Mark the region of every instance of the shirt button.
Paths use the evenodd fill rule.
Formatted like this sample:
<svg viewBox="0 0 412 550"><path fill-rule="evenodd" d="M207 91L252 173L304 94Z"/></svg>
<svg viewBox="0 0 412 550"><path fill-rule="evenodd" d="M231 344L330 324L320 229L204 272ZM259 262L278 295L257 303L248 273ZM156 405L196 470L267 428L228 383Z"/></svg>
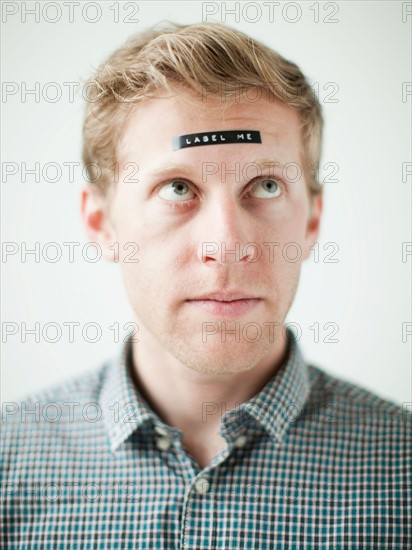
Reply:
<svg viewBox="0 0 412 550"><path fill-rule="evenodd" d="M163 428L159 426L155 426L154 429L157 434L161 436L165 436L168 437L168 431Z"/></svg>
<svg viewBox="0 0 412 550"><path fill-rule="evenodd" d="M247 436L243 435L240 435L234 442L235 447L240 448L244 447L247 442Z"/></svg>
<svg viewBox="0 0 412 550"><path fill-rule="evenodd" d="M199 477L195 482L195 488L197 493L202 495L206 493L208 491L209 487L209 481L205 478Z"/></svg>
<svg viewBox="0 0 412 550"><path fill-rule="evenodd" d="M165 450L169 449L171 445L171 441L169 437L167 436L163 436L158 438L157 437L156 444L157 448L161 450Z"/></svg>

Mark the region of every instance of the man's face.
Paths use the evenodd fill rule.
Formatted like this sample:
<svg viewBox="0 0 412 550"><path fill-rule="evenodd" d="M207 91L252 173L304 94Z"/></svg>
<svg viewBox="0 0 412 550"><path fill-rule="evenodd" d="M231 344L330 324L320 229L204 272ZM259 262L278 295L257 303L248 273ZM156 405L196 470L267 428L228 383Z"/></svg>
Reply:
<svg viewBox="0 0 412 550"><path fill-rule="evenodd" d="M256 366L281 337L282 324L294 298L300 274L301 261L307 257L317 235L318 217L310 221L310 202L302 169L302 151L298 115L288 106L263 99L253 103L244 99L238 102L226 102L226 112L214 109L221 102L215 99L206 101L181 93L148 100L136 106L128 121L118 147L120 176L110 204L110 219L105 220L108 233L107 247L118 241L121 267L127 293L140 328L139 339L144 336L151 347L177 359L192 369L208 373L238 372ZM259 130L263 143L223 143L172 150L171 137L194 133L239 130ZM223 295L214 300L195 300L201 296L218 291L235 291L240 295ZM315 212L320 213L321 197L315 201ZM232 300L254 296L255 300ZM108 250L108 257L113 257L113 250Z"/></svg>

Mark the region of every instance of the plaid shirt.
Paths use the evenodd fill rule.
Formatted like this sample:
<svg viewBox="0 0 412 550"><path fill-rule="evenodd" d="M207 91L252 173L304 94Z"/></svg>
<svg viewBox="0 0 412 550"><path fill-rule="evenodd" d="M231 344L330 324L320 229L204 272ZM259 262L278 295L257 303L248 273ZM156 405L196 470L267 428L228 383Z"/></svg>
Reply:
<svg viewBox="0 0 412 550"><path fill-rule="evenodd" d="M182 431L166 424L151 409L136 388L130 375L131 346L129 338L114 360L19 403L4 403L2 461L2 530L0 545L3 549L275 549L354 549L412 549L411 518L411 417L402 414L401 407L305 363L293 334L288 330L288 358L261 391L251 399L222 415L221 433L228 445L202 470L182 446ZM202 404L207 412L214 404Z"/></svg>

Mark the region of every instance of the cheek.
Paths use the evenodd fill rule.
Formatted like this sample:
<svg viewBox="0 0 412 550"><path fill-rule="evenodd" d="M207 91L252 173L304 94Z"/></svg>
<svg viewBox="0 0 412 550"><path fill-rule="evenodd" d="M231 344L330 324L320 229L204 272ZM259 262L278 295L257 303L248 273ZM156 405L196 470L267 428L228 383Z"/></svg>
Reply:
<svg viewBox="0 0 412 550"><path fill-rule="evenodd" d="M119 231L119 261L127 294L134 304L148 304L149 307L153 307L154 300L165 298L173 291L177 291L187 283L188 274L184 268L189 252L177 234L164 234L155 229L155 223L150 225L133 228L129 226L124 228L124 232Z"/></svg>
<svg viewBox="0 0 412 550"><path fill-rule="evenodd" d="M308 214L308 203L301 197L298 199L290 202L281 223L276 224L276 231L283 244L294 242L296 242L301 246L305 237Z"/></svg>
<svg viewBox="0 0 412 550"><path fill-rule="evenodd" d="M299 281L301 266L304 259L307 208L304 201L296 201L288 209L284 216L266 227L266 236L260 235L266 251L265 260L265 268L261 271L269 274L267 282L273 290L273 294L277 303L289 304L295 292Z"/></svg>
<svg viewBox="0 0 412 550"><path fill-rule="evenodd" d="M276 263L272 270L281 270L292 271L296 269L295 263L299 263L300 256L303 256L305 241L307 209L304 201L295 201L287 206L279 215L275 215L272 219L265 219L256 233L258 242L262 243L267 252L266 256L270 259L270 263Z"/></svg>

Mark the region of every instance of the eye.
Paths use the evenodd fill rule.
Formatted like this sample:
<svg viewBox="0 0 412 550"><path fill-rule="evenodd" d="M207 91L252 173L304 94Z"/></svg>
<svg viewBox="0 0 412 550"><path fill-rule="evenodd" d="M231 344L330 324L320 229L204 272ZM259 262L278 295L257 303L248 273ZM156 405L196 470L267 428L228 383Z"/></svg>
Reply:
<svg viewBox="0 0 412 550"><path fill-rule="evenodd" d="M257 184L253 186L251 190L251 194L256 198L273 198L281 195L281 187L279 183L275 180L270 178L262 178Z"/></svg>
<svg viewBox="0 0 412 550"><path fill-rule="evenodd" d="M182 180L174 180L167 183L160 189L159 194L163 199L170 201L183 201L193 199L195 195L188 184Z"/></svg>

